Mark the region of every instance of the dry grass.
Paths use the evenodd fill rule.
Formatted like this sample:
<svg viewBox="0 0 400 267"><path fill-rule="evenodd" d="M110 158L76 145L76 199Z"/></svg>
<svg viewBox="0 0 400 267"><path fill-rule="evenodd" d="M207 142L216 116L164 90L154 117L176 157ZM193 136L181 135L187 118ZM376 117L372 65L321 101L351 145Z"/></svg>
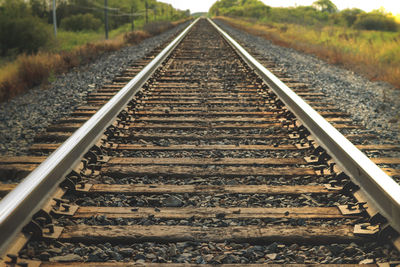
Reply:
<svg viewBox="0 0 400 267"><path fill-rule="evenodd" d="M0 102L8 100L37 85L46 84L55 77L53 76L67 71L74 67L91 62L104 53L118 50L125 46L136 44L153 35L144 31L134 31L118 37L114 40L89 43L70 50L57 53L46 53L42 52L34 55L21 55L14 61L6 64L0 68ZM185 21L184 20L168 24L168 28L163 25L159 25L160 29L153 25L152 28L155 33L159 33L167 30Z"/></svg>
<svg viewBox="0 0 400 267"><path fill-rule="evenodd" d="M381 80L390 83L400 89L400 34L374 31L363 31L331 26L320 28L289 24L266 24L224 17L218 17L222 20L232 26L272 41L273 43L281 46L290 47L303 52L315 55L331 63L341 65L346 68L366 76L372 80Z"/></svg>
<svg viewBox="0 0 400 267"><path fill-rule="evenodd" d="M70 51L58 53L38 53L34 55L20 55L15 61L4 66L2 70L0 71L2 74L0 82L0 101L5 101L35 86L48 82L50 78L56 74L62 73L72 68L89 62L95 59L103 53L117 50L123 47L125 43L119 40L112 40L114 41L109 41L93 43L89 43L83 46L78 47Z"/></svg>
<svg viewBox="0 0 400 267"><path fill-rule="evenodd" d="M124 37L124 42L128 44L133 45L138 43L151 36L148 32L142 31L133 31L135 32L130 32L125 34Z"/></svg>

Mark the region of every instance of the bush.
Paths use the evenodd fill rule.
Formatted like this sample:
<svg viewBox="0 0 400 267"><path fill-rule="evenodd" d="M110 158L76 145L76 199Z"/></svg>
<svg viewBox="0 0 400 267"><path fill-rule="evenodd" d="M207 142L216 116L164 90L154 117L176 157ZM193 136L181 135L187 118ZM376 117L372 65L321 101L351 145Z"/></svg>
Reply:
<svg viewBox="0 0 400 267"><path fill-rule="evenodd" d="M131 45L136 44L140 42L145 39L150 37L150 34L146 32L142 31L135 31L131 32L124 34L124 42Z"/></svg>
<svg viewBox="0 0 400 267"><path fill-rule="evenodd" d="M358 29L369 30L385 31L389 31L394 32L398 30L398 25L394 19L394 18L389 17L379 13L363 13L359 14L355 22L354 23L354 27Z"/></svg>
<svg viewBox="0 0 400 267"><path fill-rule="evenodd" d="M0 15L0 53L2 56L19 54L22 53L33 53L38 51L42 47L48 44L48 42L52 39L51 28L48 24L43 23L40 19L31 16L23 17L11 18L5 15Z"/></svg>
<svg viewBox="0 0 400 267"><path fill-rule="evenodd" d="M316 25L325 24L329 19L330 15L326 12L321 12L312 7L308 6L300 6L293 8L271 8L268 17L266 17L266 21L278 22L283 23L289 23L305 25Z"/></svg>
<svg viewBox="0 0 400 267"><path fill-rule="evenodd" d="M61 27L65 29L66 30L75 31L79 31L90 30L95 31L99 29L102 24L101 20L95 17L91 14L87 13L88 14L83 14L73 15L63 19L61 22Z"/></svg>
<svg viewBox="0 0 400 267"><path fill-rule="evenodd" d="M153 22L146 24L143 28L143 30L153 36L158 35L164 32L169 29L173 28L174 26L171 22L165 21L159 21L157 22Z"/></svg>
<svg viewBox="0 0 400 267"><path fill-rule="evenodd" d="M257 18L261 18L267 16L270 9L270 7L265 5L264 3L258 0L222 0L216 2L210 9L210 14L219 16L220 15L235 16L244 17Z"/></svg>
<svg viewBox="0 0 400 267"><path fill-rule="evenodd" d="M345 9L338 13L337 16L339 20L343 20L345 22L344 25L350 27L354 24L360 14L365 13L360 9L354 8L352 9Z"/></svg>

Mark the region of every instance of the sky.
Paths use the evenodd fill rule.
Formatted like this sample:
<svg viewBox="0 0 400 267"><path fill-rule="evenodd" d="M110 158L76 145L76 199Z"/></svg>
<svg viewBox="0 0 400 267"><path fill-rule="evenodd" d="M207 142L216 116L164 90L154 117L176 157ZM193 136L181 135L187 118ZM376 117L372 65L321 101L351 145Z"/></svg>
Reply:
<svg viewBox="0 0 400 267"><path fill-rule="evenodd" d="M371 11L375 9L378 9L383 6L387 11L396 14L400 14L400 5L398 0L331 0L338 8L339 10L356 7L361 9L365 11ZM176 8L183 10L190 9L191 13L200 12L207 12L216 0L159 0L159 1L171 4ZM261 1L270 6L277 7L283 6L285 7L299 5L310 5L316 0L263 0Z"/></svg>

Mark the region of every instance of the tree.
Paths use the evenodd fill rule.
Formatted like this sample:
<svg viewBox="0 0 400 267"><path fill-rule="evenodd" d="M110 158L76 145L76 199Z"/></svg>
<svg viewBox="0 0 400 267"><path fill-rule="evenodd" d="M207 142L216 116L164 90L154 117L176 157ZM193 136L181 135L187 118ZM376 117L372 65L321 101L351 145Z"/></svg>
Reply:
<svg viewBox="0 0 400 267"><path fill-rule="evenodd" d="M399 26L396 22L394 18L377 12L371 12L369 13L362 13L357 16L357 20L355 21L353 26L358 29L368 30L387 31L395 32L399 30Z"/></svg>
<svg viewBox="0 0 400 267"><path fill-rule="evenodd" d="M34 16L36 16L40 18L44 18L48 16L48 13L47 4L45 0L30 0L30 5L33 17Z"/></svg>
<svg viewBox="0 0 400 267"><path fill-rule="evenodd" d="M345 21L346 25L346 26L351 27L355 22L356 21L359 14L364 13L361 9L354 8L352 9L345 9L343 10L338 14L340 18L341 18Z"/></svg>
<svg viewBox="0 0 400 267"><path fill-rule="evenodd" d="M335 4L334 4L329 0L318 0L313 3L313 5L314 7L323 12L334 13L338 10Z"/></svg>
<svg viewBox="0 0 400 267"><path fill-rule="evenodd" d="M11 56L21 53L32 53L37 52L40 48L44 46L51 40L50 27L40 19L37 17L32 16L29 6L22 0L6 0L0 8L0 56L12 55Z"/></svg>
<svg viewBox="0 0 400 267"><path fill-rule="evenodd" d="M101 25L101 23L100 19L95 18L92 14L88 13L84 14L81 14L73 15L63 19L61 22L61 25L64 29L72 31L79 31L90 30L94 31L99 29Z"/></svg>

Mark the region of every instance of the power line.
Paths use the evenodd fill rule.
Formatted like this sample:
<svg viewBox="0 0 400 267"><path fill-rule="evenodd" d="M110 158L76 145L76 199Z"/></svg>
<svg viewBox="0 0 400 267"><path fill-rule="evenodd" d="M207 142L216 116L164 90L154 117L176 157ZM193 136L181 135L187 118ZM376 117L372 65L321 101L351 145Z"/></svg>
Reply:
<svg viewBox="0 0 400 267"><path fill-rule="evenodd" d="M73 6L78 7L82 9L98 11L104 11L105 9L105 7L101 8L96 8L88 7L74 4L70 4ZM112 14L109 13L108 15L111 16L131 16L131 14L130 13L126 13ZM135 16L139 16L144 14L145 12L144 8L143 10L138 10L140 11L132 14ZM106 8L107 10L111 11L115 11L118 9L110 8Z"/></svg>

